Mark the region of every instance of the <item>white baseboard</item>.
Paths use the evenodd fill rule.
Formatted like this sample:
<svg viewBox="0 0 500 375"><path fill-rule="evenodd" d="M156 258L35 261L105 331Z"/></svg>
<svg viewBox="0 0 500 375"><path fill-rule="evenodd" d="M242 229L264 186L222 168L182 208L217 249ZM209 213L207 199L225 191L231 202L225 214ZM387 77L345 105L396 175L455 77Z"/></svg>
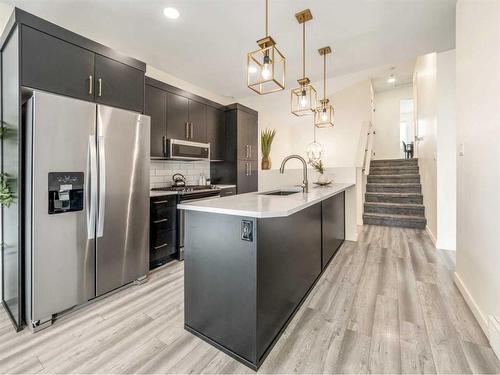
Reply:
<svg viewBox="0 0 500 375"><path fill-rule="evenodd" d="M426 231L431 239L431 240L435 247L436 247L436 242L437 242L435 237L434 235L428 226L426 224Z"/></svg>
<svg viewBox="0 0 500 375"><path fill-rule="evenodd" d="M465 300L465 301L471 310L474 316L478 322L486 336L489 337L488 320L484 314L480 310L477 304L469 292L459 276L455 271L454 273L454 282L457 287L461 293Z"/></svg>

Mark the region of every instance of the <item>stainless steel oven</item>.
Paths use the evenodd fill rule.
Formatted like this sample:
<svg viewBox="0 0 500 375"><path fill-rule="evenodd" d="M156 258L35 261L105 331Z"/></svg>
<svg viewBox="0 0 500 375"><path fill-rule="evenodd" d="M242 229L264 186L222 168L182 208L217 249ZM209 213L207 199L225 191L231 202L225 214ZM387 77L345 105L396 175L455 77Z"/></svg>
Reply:
<svg viewBox="0 0 500 375"><path fill-rule="evenodd" d="M164 147L164 151L165 157L169 159L186 160L210 160L210 143L203 143L173 139L168 139Z"/></svg>
<svg viewBox="0 0 500 375"><path fill-rule="evenodd" d="M216 189L210 188L210 189L194 191L180 193L178 199L179 203L193 202L198 201L220 197L221 189ZM178 217L179 239L178 243L179 245L179 261L184 259L185 229L185 210L178 210Z"/></svg>

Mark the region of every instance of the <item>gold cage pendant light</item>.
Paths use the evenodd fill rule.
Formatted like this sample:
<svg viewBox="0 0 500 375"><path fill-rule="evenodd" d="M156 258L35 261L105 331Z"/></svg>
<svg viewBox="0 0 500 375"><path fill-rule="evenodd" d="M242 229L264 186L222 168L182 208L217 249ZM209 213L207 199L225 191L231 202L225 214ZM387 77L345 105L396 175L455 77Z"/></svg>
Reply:
<svg viewBox="0 0 500 375"><path fill-rule="evenodd" d="M295 16L300 25L302 23L303 31L302 46L303 50L302 59L302 78L298 79L299 87L291 90L291 111L294 115L298 116L313 115L317 104L317 93L314 87L310 83L310 81L305 72L306 58L305 60L306 40L306 32L305 23L313 19L310 9L307 9L296 14Z"/></svg>
<svg viewBox="0 0 500 375"><path fill-rule="evenodd" d="M316 127L321 128L331 127L334 125L333 120L334 114L334 110L333 106L329 102L326 92L326 59L327 55L332 53L332 49L328 46L320 49L318 51L321 56L323 56L324 68L324 93L323 98L320 102L320 105L316 109L314 116L314 123Z"/></svg>
<svg viewBox="0 0 500 375"><path fill-rule="evenodd" d="M247 54L247 86L252 90L261 95L283 90L285 89L285 57L278 49L274 40L269 34L269 0L265 0L265 28L266 36L256 42L260 49Z"/></svg>

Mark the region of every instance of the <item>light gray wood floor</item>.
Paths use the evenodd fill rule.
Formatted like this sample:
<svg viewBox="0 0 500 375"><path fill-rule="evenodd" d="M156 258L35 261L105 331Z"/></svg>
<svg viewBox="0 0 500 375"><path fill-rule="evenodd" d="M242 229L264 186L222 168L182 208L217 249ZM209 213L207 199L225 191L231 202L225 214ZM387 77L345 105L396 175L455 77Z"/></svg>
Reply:
<svg viewBox="0 0 500 375"><path fill-rule="evenodd" d="M373 226L364 226L358 243L346 242L319 281L261 368L258 373L499 373L500 366L485 337L452 280L453 256L434 249L425 231ZM0 308L0 373L96 373L107 374L130 373L252 373L249 369L197 338L183 330L183 264L175 262L152 274L147 284L128 288L84 308L58 321L49 329L33 334L26 330L16 335L4 311Z"/></svg>

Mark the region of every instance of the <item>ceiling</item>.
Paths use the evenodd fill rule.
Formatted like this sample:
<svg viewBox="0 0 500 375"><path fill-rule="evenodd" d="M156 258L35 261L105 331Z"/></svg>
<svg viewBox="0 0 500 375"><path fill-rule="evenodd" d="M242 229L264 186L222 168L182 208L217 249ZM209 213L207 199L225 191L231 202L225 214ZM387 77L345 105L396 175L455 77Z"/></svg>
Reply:
<svg viewBox="0 0 500 375"><path fill-rule="evenodd" d="M415 58L407 61L393 64L389 67L380 68L377 72L373 72L371 78L373 88L375 92L387 91L392 89L411 85L413 81L413 73L415 65ZM392 73L397 82L393 83L386 82Z"/></svg>
<svg viewBox="0 0 500 375"><path fill-rule="evenodd" d="M246 85L246 53L257 49L256 40L264 36L264 0L7 0L7 2L143 61L172 75L220 95L238 98L249 96L250 92ZM453 49L455 41L455 0L270 0L270 33L287 59L287 87L294 86L301 70L301 28L293 16L297 11L310 8L314 18L307 26L307 75L314 81L322 79L322 60L317 52L318 48L329 45L334 49L330 64L329 77L350 73L373 67L411 59L428 52ZM181 12L178 20L166 19L161 11L167 6L175 7Z"/></svg>

